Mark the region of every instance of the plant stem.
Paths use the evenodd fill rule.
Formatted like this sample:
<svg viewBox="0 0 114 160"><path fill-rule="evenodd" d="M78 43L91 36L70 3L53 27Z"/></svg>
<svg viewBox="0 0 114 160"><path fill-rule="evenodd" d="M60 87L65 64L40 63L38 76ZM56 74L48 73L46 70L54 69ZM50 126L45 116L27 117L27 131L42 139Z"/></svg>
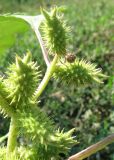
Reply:
<svg viewBox="0 0 114 160"><path fill-rule="evenodd" d="M78 153L68 158L70 159L67 160L82 160L99 151L100 150L101 150L107 146L108 145L114 142L114 134L111 135L105 138L97 143L92 145L86 149L81 151L81 152Z"/></svg>
<svg viewBox="0 0 114 160"><path fill-rule="evenodd" d="M6 139L8 138L8 134L10 133L7 133L7 134L1 137L0 138L0 143L1 143Z"/></svg>
<svg viewBox="0 0 114 160"><path fill-rule="evenodd" d="M35 96L36 99L41 95L48 83L54 71L55 67L58 57L56 54L52 62L49 67L48 67L44 77L36 91Z"/></svg>
<svg viewBox="0 0 114 160"><path fill-rule="evenodd" d="M7 148L7 156L6 154L7 160L10 160L8 159L11 154L15 151L17 142L17 132L18 134L17 127L16 118L12 117L11 119L9 131L8 137Z"/></svg>
<svg viewBox="0 0 114 160"><path fill-rule="evenodd" d="M34 26L34 30L37 38L40 44L40 45L44 59L45 62L48 67L50 64L49 58L48 57L48 53L44 45L44 43L42 39L41 35L38 29L39 28L35 28Z"/></svg>

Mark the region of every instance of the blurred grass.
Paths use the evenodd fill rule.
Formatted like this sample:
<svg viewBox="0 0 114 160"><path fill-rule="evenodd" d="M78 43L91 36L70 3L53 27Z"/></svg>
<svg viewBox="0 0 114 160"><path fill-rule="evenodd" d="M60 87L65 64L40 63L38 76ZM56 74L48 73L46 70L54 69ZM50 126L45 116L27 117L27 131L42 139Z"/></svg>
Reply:
<svg viewBox="0 0 114 160"><path fill-rule="evenodd" d="M72 0L54 1L44 0L40 1L36 0L32 1L33 0L0 0L0 13L11 12L26 12L33 15L39 13L40 6L48 8L57 4L59 5L64 5L68 8L64 12L68 22L72 29L70 43L68 50L73 52L79 57L83 57L95 63L102 68L104 73L109 76L109 78L104 81L104 84L96 85L84 88L80 88L73 91L69 88L66 88L61 85L61 83L56 83L52 79L48 86L45 93L42 95L40 105L49 115L53 117L54 121L62 128L64 127L66 131L67 130L73 127L76 127L77 133L76 131L77 138L81 143L72 149L71 154L75 153L106 136L109 134L114 132L114 104L112 100L112 80L110 84L110 76L111 77L114 76L114 0L105 1L107 0L84 0L86 1ZM3 58L0 61L3 72L10 61L14 61L14 57L16 53L22 55L28 49L32 52L34 59L38 61L38 63L41 67L43 74L46 68L42 58L40 46L38 44L35 35L32 33L26 33L21 37L19 36L16 42L16 44L5 53ZM114 160L114 152L113 148L114 146L113 144L95 155L91 156L88 160ZM8 125L6 121L0 125L1 134L4 134L8 127L5 128L3 124Z"/></svg>

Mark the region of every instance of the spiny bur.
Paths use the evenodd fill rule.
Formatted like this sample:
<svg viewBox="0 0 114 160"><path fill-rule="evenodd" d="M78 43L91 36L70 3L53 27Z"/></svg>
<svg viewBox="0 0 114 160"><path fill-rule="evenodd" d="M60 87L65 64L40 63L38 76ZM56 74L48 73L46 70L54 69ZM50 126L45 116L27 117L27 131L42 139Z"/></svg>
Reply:
<svg viewBox="0 0 114 160"><path fill-rule="evenodd" d="M106 78L107 76L106 77L103 73L102 75L101 69L96 67L96 65L86 61L86 60L81 59L80 61L77 57L73 63L66 62L64 63L58 63L55 70L54 77L60 81L67 86L76 87L74 88L86 85L89 85L93 83L93 82L102 83L102 78Z"/></svg>
<svg viewBox="0 0 114 160"><path fill-rule="evenodd" d="M7 74L8 76L9 77L5 80L4 81L7 89L8 95L9 93L8 97L7 97L10 102L10 105L19 108L17 107L22 107L30 100L31 100L36 88L39 81L40 75L39 66L38 68L37 63L32 62L31 59L31 54L29 51L26 56L22 59L18 56L16 56L16 61L15 65L14 63L9 66Z"/></svg>
<svg viewBox="0 0 114 160"><path fill-rule="evenodd" d="M66 26L66 22L62 19L63 18L59 16L57 8L56 7L50 12L52 13L48 13L46 10L42 9L42 14L43 14L45 19L44 20L42 28L43 34L44 32L43 38L48 49L49 49L49 53L51 54L55 54L55 53L61 56L66 54L66 49L67 41L68 37L69 27Z"/></svg>

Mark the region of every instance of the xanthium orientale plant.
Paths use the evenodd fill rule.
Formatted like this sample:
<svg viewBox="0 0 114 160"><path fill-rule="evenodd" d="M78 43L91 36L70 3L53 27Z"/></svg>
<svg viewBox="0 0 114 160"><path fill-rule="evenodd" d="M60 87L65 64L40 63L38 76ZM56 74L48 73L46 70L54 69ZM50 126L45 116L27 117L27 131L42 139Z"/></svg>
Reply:
<svg viewBox="0 0 114 160"><path fill-rule="evenodd" d="M32 54L28 51L24 57L22 58L16 55L15 62L11 64L8 68L5 76L0 78L0 110L4 117L10 117L11 119L8 136L7 145L6 147L0 147L0 159L3 160L57 160L61 159L60 154L62 153L67 156L69 149L74 145L78 143L73 134L75 130L74 128L69 131L65 132L57 128L54 123L38 106L38 102L42 93L49 82L50 78L54 78L54 80L57 80L69 87L75 88L84 85L89 85L94 82L102 83L102 78L106 77L96 65L89 62L83 59L76 58L74 54L67 54L68 37L68 33L70 29L64 21L63 18L59 13L59 9L56 7L49 12L43 9L41 11L43 18L40 29L42 34L42 39L39 30L37 34L44 54L43 55L47 65L47 69L43 79L41 81L41 72L37 63L32 61ZM22 138L23 144L18 140ZM50 63L50 59L52 59Z"/></svg>

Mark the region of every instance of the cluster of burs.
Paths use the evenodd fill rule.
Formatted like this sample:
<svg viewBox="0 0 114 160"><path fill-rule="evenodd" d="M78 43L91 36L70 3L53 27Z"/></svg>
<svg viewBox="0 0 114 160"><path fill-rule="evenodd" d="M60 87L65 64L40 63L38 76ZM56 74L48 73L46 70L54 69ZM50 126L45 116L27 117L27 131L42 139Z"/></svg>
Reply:
<svg viewBox="0 0 114 160"><path fill-rule="evenodd" d="M15 150L8 156L10 160L59 160L61 153L67 155L71 147L77 143L75 136L72 135L75 129L71 129L70 131L66 132L63 130L56 128L54 123L38 106L38 101L41 99L37 99L36 95L36 91L38 86L41 82L41 73L37 64L32 61L32 56L30 52L26 52L28 53L22 58L17 55L16 54L15 63L11 64L7 70L5 76L0 78L0 110L4 117L10 117L14 125L15 123L16 129L15 133L18 139L22 138L23 143L17 140ZM41 31L43 39L45 46L48 50L50 58L52 58L56 55L59 56L52 76L54 80L57 80L66 85L70 87L78 87L86 84L90 84L96 82L102 83L101 78L105 76L101 72L101 70L96 68L96 65L90 63L83 59L76 58L74 54L67 53L68 37L68 33L70 29L63 20L63 16L59 13L59 9L56 7L49 12L49 13L43 9L41 11L44 17L44 19L41 25ZM0 147L0 160L6 160L7 150L11 149L6 147Z"/></svg>

